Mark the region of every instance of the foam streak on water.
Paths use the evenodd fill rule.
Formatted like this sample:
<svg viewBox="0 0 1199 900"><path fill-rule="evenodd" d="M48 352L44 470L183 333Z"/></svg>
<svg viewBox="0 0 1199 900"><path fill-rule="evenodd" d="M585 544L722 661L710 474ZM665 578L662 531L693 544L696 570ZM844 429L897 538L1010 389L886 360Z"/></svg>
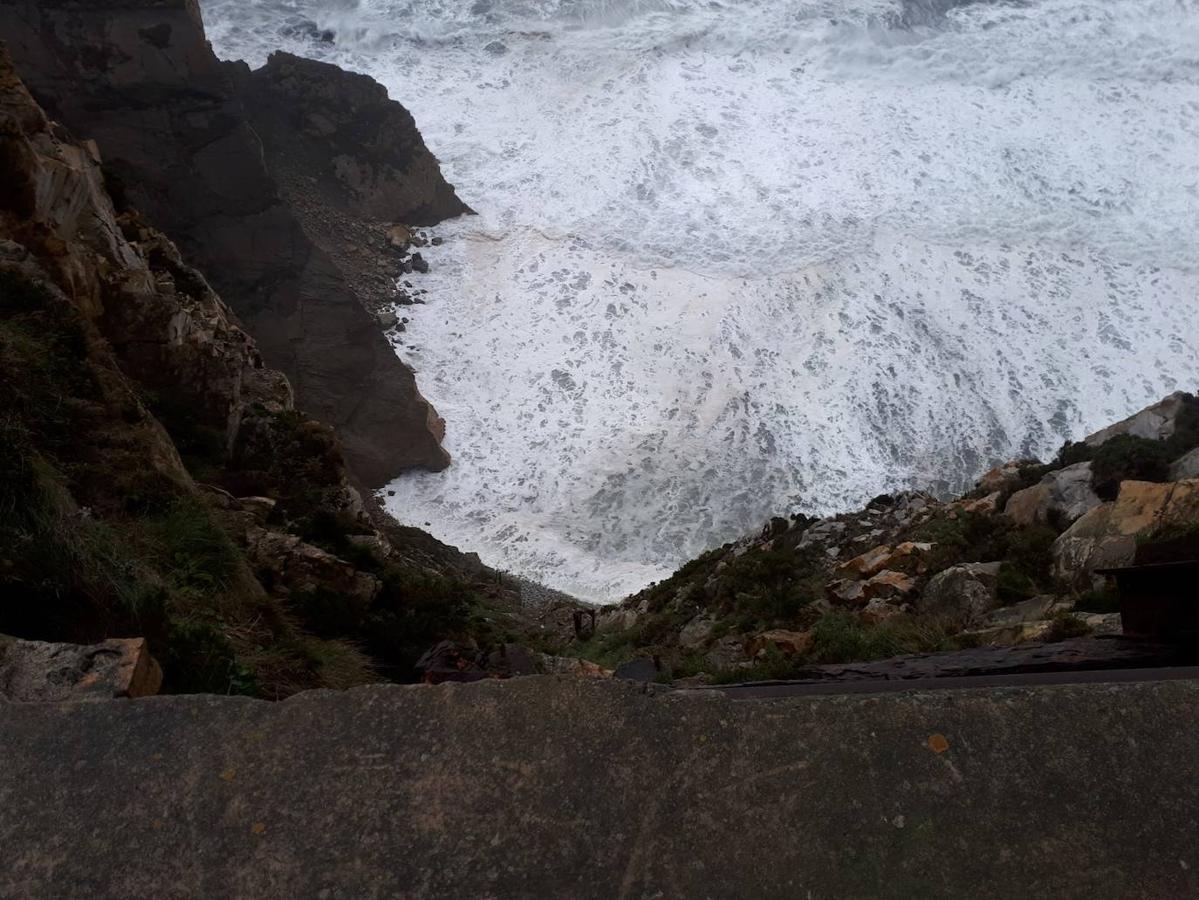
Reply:
<svg viewBox="0 0 1199 900"><path fill-rule="evenodd" d="M901 486L959 487L991 461L1021 453L1044 453L1199 378L1199 5L1193 0L1033 0L1023 3L735 0L293 0L204 0L208 29L220 54L259 62L276 46L370 73L411 109L450 180L481 215L439 228L447 243L428 250L430 305L417 309L400 352L449 424L450 470L396 481L393 512L500 565L590 597L611 598L662 576L683 560L787 510L828 511Z"/></svg>

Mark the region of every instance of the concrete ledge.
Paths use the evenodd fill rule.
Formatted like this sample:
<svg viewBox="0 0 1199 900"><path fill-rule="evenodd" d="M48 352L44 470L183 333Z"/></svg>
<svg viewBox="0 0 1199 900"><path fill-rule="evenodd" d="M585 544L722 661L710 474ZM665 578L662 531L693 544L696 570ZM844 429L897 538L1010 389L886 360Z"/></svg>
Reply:
<svg viewBox="0 0 1199 900"><path fill-rule="evenodd" d="M734 702L709 692L646 694L640 685L546 676L502 682L304 694L280 704L217 697L157 697L110 703L0 704L0 897L159 897L792 898L1175 898L1199 895L1199 681L1068 685Z"/></svg>

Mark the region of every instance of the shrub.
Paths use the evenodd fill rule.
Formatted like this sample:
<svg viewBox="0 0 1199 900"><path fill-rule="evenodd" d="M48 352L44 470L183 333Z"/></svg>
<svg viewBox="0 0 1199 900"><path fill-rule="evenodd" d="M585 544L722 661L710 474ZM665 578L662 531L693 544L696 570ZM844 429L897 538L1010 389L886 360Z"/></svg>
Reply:
<svg viewBox="0 0 1199 900"><path fill-rule="evenodd" d="M1172 456L1163 442L1122 434L1111 438L1098 448L1092 461L1092 485L1097 495L1103 500L1114 500L1118 494L1120 481L1133 480L1159 482L1168 480Z"/></svg>
<svg viewBox="0 0 1199 900"><path fill-rule="evenodd" d="M1091 628L1082 619L1064 610L1054 614L1050 625L1042 639L1046 642L1058 642L1074 638L1082 637L1090 634Z"/></svg>

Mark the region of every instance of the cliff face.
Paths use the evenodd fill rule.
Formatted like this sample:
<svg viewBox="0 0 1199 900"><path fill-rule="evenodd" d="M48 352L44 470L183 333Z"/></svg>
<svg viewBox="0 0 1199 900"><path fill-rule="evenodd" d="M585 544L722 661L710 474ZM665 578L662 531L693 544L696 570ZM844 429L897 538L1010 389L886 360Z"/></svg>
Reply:
<svg viewBox="0 0 1199 900"><path fill-rule="evenodd" d="M175 245L132 210L114 208L93 143L77 141L63 126L49 120L27 92L0 47L0 389L0 633L31 640L90 643L141 634L164 667L167 690L251 693L275 698L309 687L342 687L383 678L412 679L423 651L443 638L497 644L528 632L518 593L472 558L372 511L352 486L333 430L296 410L286 375L269 367L202 273L188 265Z"/></svg>
<svg viewBox="0 0 1199 900"><path fill-rule="evenodd" d="M355 473L373 487L408 467L443 468L449 459L440 445L443 424L417 390L413 373L397 359L339 265L306 232L267 164L282 155L264 151L236 85L243 84L257 103L262 91L287 94L294 79L275 68L260 78L219 63L206 41L195 0L103 0L85 5L62 0L23 0L6 6L0 30L27 85L50 115L97 144L118 208L137 208L206 272L257 341L266 362L288 374L302 406L337 428ZM297 167L314 166L321 198L342 197L346 214L429 221L466 211L442 178L407 113L360 80L329 77L323 72L302 79L302 96L323 95L325 109L368 110L361 131L350 131L344 144L332 147L318 125L286 131L297 110L280 103L277 117L260 121L275 148L285 138ZM370 135L360 154L353 142Z"/></svg>

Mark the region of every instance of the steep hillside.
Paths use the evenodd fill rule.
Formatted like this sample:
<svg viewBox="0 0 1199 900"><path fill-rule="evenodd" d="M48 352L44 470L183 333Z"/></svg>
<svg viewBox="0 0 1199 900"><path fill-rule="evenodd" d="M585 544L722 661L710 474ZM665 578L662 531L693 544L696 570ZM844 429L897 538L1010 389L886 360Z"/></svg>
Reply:
<svg viewBox="0 0 1199 900"><path fill-rule="evenodd" d="M265 151L246 108L271 102L279 120L265 134L274 139L287 122L290 153L309 163L324 153L331 172L320 173L344 189L348 183L374 202L341 211L352 218L362 248L386 249L385 233L362 218L367 213L397 222L428 223L468 211L444 180L409 115L372 82L373 90L329 67L307 80L305 99L324 93L326 110L337 107L344 121L364 110L355 137L373 129L376 141L356 140L331 151L327 144L329 123L317 107L304 111L258 93L287 82L273 76L255 77L218 61L207 42L196 0L106 0L85 5L61 0L21 0L6 5L0 28L25 82L48 113L78 134L97 142L118 211L135 208L169 235L208 276L256 340L267 363L288 375L303 407L338 429L355 474L373 488L408 467L444 468L449 458L440 445L444 424L420 394L412 371L398 360L362 301L373 299L347 255L333 256L305 230L305 223L325 221L319 211L294 208L290 201L307 193L327 197L331 192L280 190L271 166L280 154ZM376 253L369 254L373 289L386 288ZM283 179L294 185L294 171L284 166ZM243 98L238 85L254 90Z"/></svg>
<svg viewBox="0 0 1199 900"><path fill-rule="evenodd" d="M484 650L515 640L545 644L545 629L522 605L519 590L468 557L413 529L401 528L367 506L351 484L334 431L296 409L287 377L268 366L201 273L185 262L175 245L132 210L117 211L108 195L95 143L81 142L45 116L18 78L5 51L0 54L0 343L0 632L29 639L90 643L114 636L145 635L165 671L167 690L247 693L277 698L305 688L418 677L417 660L435 642L450 637Z"/></svg>
<svg viewBox="0 0 1199 900"><path fill-rule="evenodd" d="M1199 397L1179 392L1125 420L1063 448L1051 463L1019 460L987 472L973 492L948 503L922 492L877 497L863 510L818 520L797 516L773 518L760 533L712 550L683 566L674 575L601 614L597 635L575 651L608 666L642 655L657 657L660 678L703 676L723 680L785 677L812 663L843 663L912 653L1060 638L1118 629L1115 600L1096 568L1199 557Z"/></svg>

